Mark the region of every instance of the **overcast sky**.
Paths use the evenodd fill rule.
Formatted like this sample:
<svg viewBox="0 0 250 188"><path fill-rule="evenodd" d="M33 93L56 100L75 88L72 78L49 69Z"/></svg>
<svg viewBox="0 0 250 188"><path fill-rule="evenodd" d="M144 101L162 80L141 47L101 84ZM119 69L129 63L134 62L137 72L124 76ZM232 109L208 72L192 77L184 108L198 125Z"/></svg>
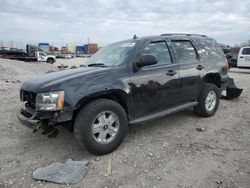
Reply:
<svg viewBox="0 0 250 188"><path fill-rule="evenodd" d="M112 42L130 38L135 34L138 36L157 35L164 33L176 32L181 33L195 33L204 34L215 38L217 41L232 45L243 42L250 39L250 0L239 1L221 0L208 0L206 1L198 0L116 0L52 0L0 0L0 43L8 44L13 43L20 46L27 43L48 42L54 45L60 46L68 42L73 42L77 44L82 44L87 42L88 36L91 42L96 42L105 45Z"/></svg>

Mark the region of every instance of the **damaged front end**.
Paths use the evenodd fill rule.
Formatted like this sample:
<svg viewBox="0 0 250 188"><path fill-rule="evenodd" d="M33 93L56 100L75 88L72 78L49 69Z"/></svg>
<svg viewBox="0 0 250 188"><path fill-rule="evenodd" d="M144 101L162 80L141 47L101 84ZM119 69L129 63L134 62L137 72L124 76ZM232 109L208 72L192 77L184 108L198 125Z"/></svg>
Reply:
<svg viewBox="0 0 250 188"><path fill-rule="evenodd" d="M237 88L235 84L233 79L231 78L230 77L226 86L226 94L222 93L222 98L224 99L228 99L228 100L236 98L240 96L243 90L244 89Z"/></svg>
<svg viewBox="0 0 250 188"><path fill-rule="evenodd" d="M49 118L44 116L44 118L36 112L33 113L33 114L26 109L28 108L24 109L23 108L19 111L21 112L17 114L17 118L20 123L25 126L33 130L33 134L34 133L38 131L42 131L42 134L46 135L50 138L56 137L59 131L58 131L55 126L56 124L55 118L56 120L56 114L54 115L55 117L53 118ZM39 116L40 118L37 117Z"/></svg>
<svg viewBox="0 0 250 188"><path fill-rule="evenodd" d="M20 98L24 105L21 109L17 116L20 123L33 130L33 132L42 131L42 134L47 135L51 138L57 136L59 131L55 128L58 123L66 122L70 120L72 116L73 111L67 108L63 108L64 106L64 92L60 91L56 92L42 93L35 93L26 91L22 89L20 93Z"/></svg>

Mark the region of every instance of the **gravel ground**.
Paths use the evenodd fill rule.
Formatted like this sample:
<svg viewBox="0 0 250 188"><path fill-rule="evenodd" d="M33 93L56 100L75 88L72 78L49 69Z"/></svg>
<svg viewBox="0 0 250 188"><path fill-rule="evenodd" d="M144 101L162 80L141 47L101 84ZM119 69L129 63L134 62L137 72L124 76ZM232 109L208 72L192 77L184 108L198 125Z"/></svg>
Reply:
<svg viewBox="0 0 250 188"><path fill-rule="evenodd" d="M18 97L20 84L17 80L23 81L53 69L52 65L41 63L29 63L0 59L0 175L0 188L7 187L104 187L189 187L233 187L250 187L250 120L249 115L250 105L250 70L239 74L236 69L229 75L235 79L236 84L244 89L240 98L231 101L221 100L217 114L210 118L202 118L197 116L190 110L183 111L152 122L130 126L128 134L121 146L113 153L103 156L95 156L82 149L77 143L72 132L68 132L66 128L62 127L57 138L50 139L38 133L33 134L29 129L17 123L15 115L21 104ZM90 164L85 178L76 185L62 185L39 181L35 181L32 177L32 172L37 168L49 165L53 162L63 162L68 159L79 160L89 160ZM112 174L107 176L108 160L112 160ZM195 128L203 128L201 132ZM5 79L9 80L7 84Z"/></svg>

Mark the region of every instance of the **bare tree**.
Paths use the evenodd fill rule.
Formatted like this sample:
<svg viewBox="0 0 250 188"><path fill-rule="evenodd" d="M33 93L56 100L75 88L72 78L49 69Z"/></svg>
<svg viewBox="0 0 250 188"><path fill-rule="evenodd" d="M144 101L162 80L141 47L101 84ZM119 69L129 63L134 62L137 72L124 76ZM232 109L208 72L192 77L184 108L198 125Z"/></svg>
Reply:
<svg viewBox="0 0 250 188"><path fill-rule="evenodd" d="M0 47L4 47L4 43L1 39L0 42Z"/></svg>

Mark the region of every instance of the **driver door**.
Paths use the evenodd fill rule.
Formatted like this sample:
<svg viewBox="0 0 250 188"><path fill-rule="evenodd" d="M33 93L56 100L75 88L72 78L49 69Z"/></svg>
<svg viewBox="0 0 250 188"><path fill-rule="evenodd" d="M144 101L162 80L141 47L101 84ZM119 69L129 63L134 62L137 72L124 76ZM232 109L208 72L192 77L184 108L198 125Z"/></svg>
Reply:
<svg viewBox="0 0 250 188"><path fill-rule="evenodd" d="M141 68L131 76L130 84L132 93L132 109L134 118L138 118L146 115L164 110L171 107L175 105L178 100L179 93L178 91L180 87L179 76L178 65L174 63L172 58L166 41L154 41L145 45L143 49L138 58L145 55L151 55L156 56L157 64L143 67Z"/></svg>

